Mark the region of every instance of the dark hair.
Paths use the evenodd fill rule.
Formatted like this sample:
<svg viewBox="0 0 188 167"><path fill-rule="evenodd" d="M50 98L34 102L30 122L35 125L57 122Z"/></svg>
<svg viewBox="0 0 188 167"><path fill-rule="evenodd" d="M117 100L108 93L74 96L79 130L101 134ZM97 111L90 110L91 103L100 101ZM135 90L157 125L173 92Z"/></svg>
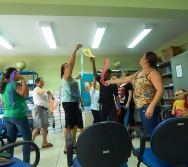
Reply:
<svg viewBox="0 0 188 167"><path fill-rule="evenodd" d="M107 69L106 72L111 73L111 69Z"/></svg>
<svg viewBox="0 0 188 167"><path fill-rule="evenodd" d="M60 74L61 80L64 74L64 65L68 63L64 63L63 65L62 63L61 70L61 76Z"/></svg>
<svg viewBox="0 0 188 167"><path fill-rule="evenodd" d="M2 79L0 83L0 93L3 93L6 85L9 81L10 79L10 75L11 75L13 71L17 71L18 70L14 67L10 67L8 68L4 71L4 72L1 77Z"/></svg>
<svg viewBox="0 0 188 167"><path fill-rule="evenodd" d="M40 81L43 79L39 77L35 79L35 82L34 87L36 87L36 83L40 82Z"/></svg>
<svg viewBox="0 0 188 167"><path fill-rule="evenodd" d="M157 55L153 52L147 52L146 55L146 59L148 59L148 61L151 67L155 68L156 70L157 68L157 63L158 59Z"/></svg>

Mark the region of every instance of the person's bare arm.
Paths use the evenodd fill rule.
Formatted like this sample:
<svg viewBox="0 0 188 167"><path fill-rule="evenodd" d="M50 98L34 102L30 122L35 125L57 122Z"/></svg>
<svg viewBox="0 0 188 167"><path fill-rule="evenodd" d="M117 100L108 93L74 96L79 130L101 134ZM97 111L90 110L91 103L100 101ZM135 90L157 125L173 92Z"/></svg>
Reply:
<svg viewBox="0 0 188 167"><path fill-rule="evenodd" d="M82 97L80 95L80 103L82 107L84 105Z"/></svg>
<svg viewBox="0 0 188 167"><path fill-rule="evenodd" d="M115 79L116 80L109 80L105 81L105 83L106 85L115 84L127 83L130 82L137 76L138 72L135 73L127 77Z"/></svg>
<svg viewBox="0 0 188 167"><path fill-rule="evenodd" d="M133 92L133 90L129 90L128 92L129 94L127 102L125 107L128 108L129 108L130 103L132 98Z"/></svg>
<svg viewBox="0 0 188 167"><path fill-rule="evenodd" d="M80 95L80 101L82 109L83 111L85 107L84 108L84 103L82 97Z"/></svg>
<svg viewBox="0 0 188 167"><path fill-rule="evenodd" d="M42 94L47 93L49 95L47 96L51 95L51 92L48 90L44 90L37 88L35 89L37 90L35 90L37 94L41 95Z"/></svg>
<svg viewBox="0 0 188 167"><path fill-rule="evenodd" d="M96 89L96 78L94 76L93 83L93 88Z"/></svg>
<svg viewBox="0 0 188 167"><path fill-rule="evenodd" d="M156 106L160 101L162 97L164 92L164 88L162 78L159 72L157 71L151 71L148 77L148 78L152 83L154 86L156 90L156 94L155 94L154 98L147 109L145 115L147 118L151 118L153 115L154 109Z"/></svg>
<svg viewBox="0 0 188 167"><path fill-rule="evenodd" d="M16 74L16 78L17 76L20 80L22 85L21 87L19 84L17 84L16 89L16 91L19 95L25 97L23 96L28 96L29 94L29 90L24 77L22 76L17 72Z"/></svg>
<svg viewBox="0 0 188 167"><path fill-rule="evenodd" d="M120 105L120 101L119 96L115 96L115 100L117 105L117 113L120 114L121 110Z"/></svg>
<svg viewBox="0 0 188 167"><path fill-rule="evenodd" d="M74 67L75 63L76 55L77 49L78 51L80 47L81 49L82 45L80 44L78 44L74 50L71 57L69 62L68 65L67 70L66 68L65 72L63 76L66 81L71 81L72 71Z"/></svg>
<svg viewBox="0 0 188 167"><path fill-rule="evenodd" d="M93 74L95 77L96 79L98 76L95 63L95 58L91 57L90 60L92 62L92 66Z"/></svg>

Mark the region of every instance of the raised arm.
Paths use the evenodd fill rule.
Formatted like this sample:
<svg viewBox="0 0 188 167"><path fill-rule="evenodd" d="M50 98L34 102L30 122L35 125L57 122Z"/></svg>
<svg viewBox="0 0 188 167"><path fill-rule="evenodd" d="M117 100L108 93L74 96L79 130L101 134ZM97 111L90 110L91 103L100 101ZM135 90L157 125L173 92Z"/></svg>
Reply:
<svg viewBox="0 0 188 167"><path fill-rule="evenodd" d="M95 77L96 79L98 76L95 64L95 58L91 57L90 60L92 62L92 66L93 74Z"/></svg>
<svg viewBox="0 0 188 167"><path fill-rule="evenodd" d="M96 89L96 78L94 76L93 81L93 88Z"/></svg>
<svg viewBox="0 0 188 167"><path fill-rule="evenodd" d="M78 51L80 47L81 49L82 45L81 44L77 44L79 45L76 45L76 47L73 52L71 56L70 61L69 61L67 69L65 71L64 76L63 76L65 80L70 80L72 75L72 71L74 67L75 63L76 55L77 49Z"/></svg>
<svg viewBox="0 0 188 167"><path fill-rule="evenodd" d="M16 77L21 81L22 85L21 87L19 84L17 84L16 89L16 91L19 95L25 97L23 96L28 96L29 95L29 91L24 77L19 74L19 72L16 72L16 76L14 77Z"/></svg>

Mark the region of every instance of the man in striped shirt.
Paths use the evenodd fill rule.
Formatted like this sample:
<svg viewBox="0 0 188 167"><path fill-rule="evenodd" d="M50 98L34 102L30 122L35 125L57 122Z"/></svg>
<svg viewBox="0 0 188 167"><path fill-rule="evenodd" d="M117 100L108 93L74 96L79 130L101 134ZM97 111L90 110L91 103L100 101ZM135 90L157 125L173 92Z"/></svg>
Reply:
<svg viewBox="0 0 188 167"><path fill-rule="evenodd" d="M91 57L90 60L92 63L92 67L94 76L99 83L100 85L100 95L99 99L100 107L100 115L101 121L107 121L107 120L111 121L115 121L116 115L116 111L118 115L121 111L120 107L120 103L118 95L118 88L116 84L111 84L108 86L103 85L100 81L101 77L97 74L97 72L95 64L95 58ZM105 81L110 79L111 77L111 70L109 69L107 69L105 73L104 78ZM115 100L117 102L115 106ZM117 104L117 110L116 107L116 106Z"/></svg>

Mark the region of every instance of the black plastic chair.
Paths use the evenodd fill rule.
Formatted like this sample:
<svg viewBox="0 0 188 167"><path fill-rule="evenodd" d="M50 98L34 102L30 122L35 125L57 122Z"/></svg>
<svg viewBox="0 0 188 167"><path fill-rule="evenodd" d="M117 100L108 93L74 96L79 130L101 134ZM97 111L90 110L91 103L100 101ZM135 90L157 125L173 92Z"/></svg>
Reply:
<svg viewBox="0 0 188 167"><path fill-rule="evenodd" d="M126 128L122 125L118 123L114 122L99 122L101 123L96 123L88 127L82 132L78 138L77 143L76 150L77 148L77 155L72 162L72 138L70 134L68 135L67 140L67 150L68 166L70 167L73 163L73 167L127 167L127 163L128 159L131 155L132 145L131 140L128 133Z"/></svg>
<svg viewBox="0 0 188 167"><path fill-rule="evenodd" d="M3 145L8 144L12 142L10 138L6 135L4 134L0 134L0 140L1 146L5 146ZM6 141L7 142L4 141L5 139Z"/></svg>
<svg viewBox="0 0 188 167"><path fill-rule="evenodd" d="M163 115L163 119L166 119L175 117L176 116L172 115L172 109L167 109L163 112L162 117Z"/></svg>
<svg viewBox="0 0 188 167"><path fill-rule="evenodd" d="M38 164L40 160L40 152L38 146L34 143L30 141L21 141L13 143L5 144L4 139L7 139L8 142L12 142L11 141L7 136L3 134L1 138L0 139L2 146L1 148L0 146L0 153L7 152L8 152L9 149L14 147L21 146L26 144L29 145L34 148L35 155L35 159L33 163L31 164L24 162L20 159L15 157L10 157L10 160L14 161L13 163L8 165L8 167L36 167Z"/></svg>
<svg viewBox="0 0 188 167"><path fill-rule="evenodd" d="M145 136L142 131L136 128L130 128L137 131L139 135L140 139L140 147L136 149L133 146L133 152L136 157L137 155L138 162L137 167L139 167L141 162L150 167L187 167L188 165L188 133L187 135L188 129L188 118L169 118L160 123L155 129L152 135L151 140L151 148L145 148L146 140Z"/></svg>

